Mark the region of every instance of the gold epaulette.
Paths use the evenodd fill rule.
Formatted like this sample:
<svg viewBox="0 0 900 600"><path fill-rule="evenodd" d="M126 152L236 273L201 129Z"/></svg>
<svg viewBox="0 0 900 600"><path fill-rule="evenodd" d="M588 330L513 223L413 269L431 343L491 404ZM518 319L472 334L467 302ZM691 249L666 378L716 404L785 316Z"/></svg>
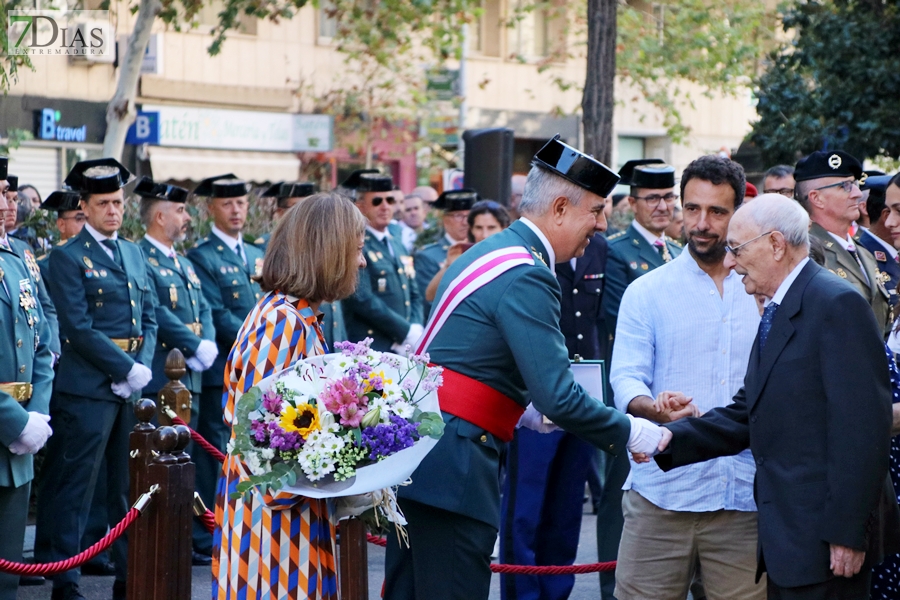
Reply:
<svg viewBox="0 0 900 600"><path fill-rule="evenodd" d="M607 241L612 241L624 237L627 232L627 230L623 230L625 231L620 231L607 238Z"/></svg>

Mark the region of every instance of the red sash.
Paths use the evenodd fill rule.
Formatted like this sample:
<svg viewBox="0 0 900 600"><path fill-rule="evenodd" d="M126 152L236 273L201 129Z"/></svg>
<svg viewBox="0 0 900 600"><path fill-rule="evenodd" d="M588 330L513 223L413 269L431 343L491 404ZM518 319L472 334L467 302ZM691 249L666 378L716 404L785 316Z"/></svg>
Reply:
<svg viewBox="0 0 900 600"><path fill-rule="evenodd" d="M505 442L511 441L515 427L524 411L523 407L510 398L486 384L454 371L443 366L443 385L437 390L441 410L470 422L487 431Z"/></svg>

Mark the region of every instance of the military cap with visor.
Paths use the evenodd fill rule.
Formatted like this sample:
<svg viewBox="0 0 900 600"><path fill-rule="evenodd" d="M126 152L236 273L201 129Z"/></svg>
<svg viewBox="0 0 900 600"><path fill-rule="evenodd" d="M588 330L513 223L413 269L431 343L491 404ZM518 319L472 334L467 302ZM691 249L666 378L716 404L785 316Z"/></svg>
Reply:
<svg viewBox="0 0 900 600"><path fill-rule="evenodd" d="M629 186L634 185L632 182L632 178L635 168L639 166L650 165L663 165L665 164L663 160L656 158L648 158L644 159L628 160L622 167L619 172L620 180L619 184Z"/></svg>
<svg viewBox="0 0 900 600"><path fill-rule="evenodd" d="M248 194L248 185L242 180L238 179L236 175L230 173L212 177L202 180L198 186L192 191L195 195L214 198L232 198L244 196Z"/></svg>
<svg viewBox="0 0 900 600"><path fill-rule="evenodd" d="M84 194L99 194L115 192L125 186L132 179L132 174L118 161L112 158L102 158L77 162L64 180L65 185Z"/></svg>
<svg viewBox="0 0 900 600"><path fill-rule="evenodd" d="M652 189L666 189L675 187L675 171L674 167L664 164L657 164L639 165L635 167L631 179L630 186L635 188Z"/></svg>
<svg viewBox="0 0 900 600"><path fill-rule="evenodd" d="M474 189L461 189L457 190L448 190L443 192L433 204L434 208L441 209L447 212L471 210L472 206L481 199L478 194Z"/></svg>
<svg viewBox="0 0 900 600"><path fill-rule="evenodd" d="M80 193L74 190L66 189L52 192L40 205L40 209L61 212L73 210L80 210L80 201L81 197Z"/></svg>
<svg viewBox="0 0 900 600"><path fill-rule="evenodd" d="M272 185L261 194L261 197L273 197L280 201L292 198L304 198L312 195L317 192L317 188L315 184L310 182L279 182Z"/></svg>
<svg viewBox="0 0 900 600"><path fill-rule="evenodd" d="M545 169L565 179L578 186L602 197L608 197L619 181L619 175L592 157L560 141L558 133L542 147L533 157L532 165Z"/></svg>
<svg viewBox="0 0 900 600"><path fill-rule="evenodd" d="M14 192L18 191L18 176L7 173L6 180L9 186L7 190L9 192Z"/></svg>
<svg viewBox="0 0 900 600"><path fill-rule="evenodd" d="M794 177L796 182L828 177L852 177L857 180L861 178L863 173L862 166L858 160L848 153L838 150L833 151L816 151L807 156L800 159L795 168Z"/></svg>
<svg viewBox="0 0 900 600"><path fill-rule="evenodd" d="M158 183L145 176L140 179L134 189L134 193L147 200L160 200L178 203L186 203L189 195L189 191L181 187L163 183Z"/></svg>
<svg viewBox="0 0 900 600"><path fill-rule="evenodd" d="M356 190L360 184L360 176L367 174L379 174L381 173L379 169L359 169L352 172L340 185L340 187L350 190Z"/></svg>

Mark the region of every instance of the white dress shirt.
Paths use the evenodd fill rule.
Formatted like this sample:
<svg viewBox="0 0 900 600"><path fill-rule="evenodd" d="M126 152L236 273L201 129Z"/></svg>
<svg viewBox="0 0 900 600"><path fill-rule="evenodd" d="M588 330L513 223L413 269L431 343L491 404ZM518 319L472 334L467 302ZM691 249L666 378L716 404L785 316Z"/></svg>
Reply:
<svg viewBox="0 0 900 600"><path fill-rule="evenodd" d="M858 247L853 242L849 235L843 238L829 231L829 235L834 239L848 252L857 252L857 259L856 261L860 268L860 270L867 284L870 283L868 275L861 261L858 257Z"/></svg>
<svg viewBox="0 0 900 600"><path fill-rule="evenodd" d="M165 245L148 234L145 234L145 239L160 251L165 256L169 258L175 258L175 252L173 247L169 247Z"/></svg>
<svg viewBox="0 0 900 600"><path fill-rule="evenodd" d="M214 224L211 226L211 233L217 237L227 245L231 251L239 255L246 266L247 260L242 241L238 238L237 239L232 237L221 230Z"/></svg>
<svg viewBox="0 0 900 600"><path fill-rule="evenodd" d="M690 397L701 413L730 404L734 395L742 386L760 317L754 298L745 292L740 276L733 271L724 279L722 296L711 277L701 269L688 250L670 262L640 277L626 288L619 309L610 378L617 407L624 412L631 401L640 395L655 398L661 391L679 391ZM671 511L705 512L719 510L756 511L753 493L755 466L749 449L736 456L723 457L673 470L665 474L654 462L631 465L631 474L622 488L635 490L658 507Z"/></svg>
<svg viewBox="0 0 900 600"><path fill-rule="evenodd" d="M637 232L652 246L656 247L657 243L665 243L664 236L657 236L648 230L644 227L635 219L632 224Z"/></svg>
<svg viewBox="0 0 900 600"><path fill-rule="evenodd" d="M99 232L88 223L85 223L84 227L88 232L99 244L101 248L111 259L116 260L112 250L102 243L105 240L118 240L117 232L114 232L112 236L107 236Z"/></svg>
<svg viewBox="0 0 900 600"><path fill-rule="evenodd" d="M802 269L810 260L808 257L804 257L795 267L782 282L771 299L767 300L763 305L768 306L769 303L773 302L780 306L783 301L784 297L792 284L796 279Z"/></svg>

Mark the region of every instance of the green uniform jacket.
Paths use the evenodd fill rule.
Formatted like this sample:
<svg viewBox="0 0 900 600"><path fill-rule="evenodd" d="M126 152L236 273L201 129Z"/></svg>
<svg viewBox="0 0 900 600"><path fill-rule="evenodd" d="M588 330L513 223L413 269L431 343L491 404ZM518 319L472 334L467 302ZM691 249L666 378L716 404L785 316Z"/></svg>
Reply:
<svg viewBox="0 0 900 600"><path fill-rule="evenodd" d="M260 249L265 253L267 249L268 244L271 237L271 233L264 233L259 237L254 240L253 245Z"/></svg>
<svg viewBox="0 0 900 600"><path fill-rule="evenodd" d="M603 302L603 311L609 335L614 336L618 312L622 297L627 286L639 277L656 268L665 264L663 257L631 224L628 229L608 237L609 250L606 271L606 285ZM679 255L683 249L674 241L666 237L666 244L672 259Z"/></svg>
<svg viewBox="0 0 900 600"><path fill-rule="evenodd" d="M7 447L16 440L22 432L28 420L28 412L49 413L49 403L53 382L52 357L48 342L50 338L50 330L41 306L34 296L37 285L25 263L15 254L0 247L0 329L4 333L0 338L0 383L29 382L33 385L32 397L27 404L21 404L7 393L0 392L0 487L19 487L33 479L33 455L13 455ZM22 303L33 306L28 312ZM33 322L29 326L29 316Z"/></svg>
<svg viewBox="0 0 900 600"><path fill-rule="evenodd" d="M529 402L559 426L606 451L615 454L625 450L630 431L629 418L588 395L573 379L564 337L559 328L561 292L556 277L543 262L549 255L537 236L520 220L507 229L474 246L453 263L443 279L437 295L439 299L452 280L475 259L503 247L522 246L536 257L534 266L518 266L504 273L466 298L451 315L428 348L432 361L490 386L524 407ZM444 413L447 426L441 439L412 475L412 484L399 489L398 496L467 516L498 528L499 522L499 460L505 443L470 422Z"/></svg>
<svg viewBox="0 0 900 600"><path fill-rule="evenodd" d="M14 253L24 261L37 285L37 297L43 309L51 334L48 340L50 350L58 355L60 354L60 347L59 328L57 312L51 299L44 279L43 272L34 256L31 246L20 239L11 236L7 236Z"/></svg>
<svg viewBox="0 0 900 600"><path fill-rule="evenodd" d="M320 304L319 310L323 313L322 316L321 326L329 352L334 352L334 343L348 340L341 301L336 301L330 303L324 302Z"/></svg>
<svg viewBox="0 0 900 600"><path fill-rule="evenodd" d="M887 337L891 328L889 296L882 283L875 258L870 252L858 243L855 244L858 255L865 269L868 280L864 277L859 265L849 253L818 223L812 222L809 233L820 240L824 246L825 263L824 267L836 274L849 283L863 295L869 303L875 315L877 322Z"/></svg>
<svg viewBox="0 0 900 600"><path fill-rule="evenodd" d="M369 336L373 339L372 348L379 351L388 351L393 343L401 343L405 338L412 323L423 324L422 298L416 281L413 260L396 237L385 238L395 251L393 257L386 244L379 241L368 229L365 234L364 253L368 265L359 273L359 283L355 293L343 301L343 309L349 341L358 342Z"/></svg>
<svg viewBox="0 0 900 600"><path fill-rule="evenodd" d="M244 320L262 295L259 285L250 277L261 274L264 252L252 244L243 244L248 264L243 264L242 259L214 234L210 234L187 253L201 282L201 288L211 309L219 353L212 367L202 373L202 386L222 386L225 365L229 354Z"/></svg>
<svg viewBox="0 0 900 600"><path fill-rule="evenodd" d="M165 361L172 348L178 348L186 358L193 356L202 339L215 341L215 332L210 308L201 290L201 283L190 261L183 256L177 255L178 264L158 250L151 242L144 237L138 244L144 252L147 268L153 282L157 296L156 318L158 327L156 348L152 364L153 378L143 392L154 395L169 381L164 372ZM201 373L188 369L181 381L191 392L200 393L202 385ZM186 324L200 324L202 328L202 337L195 334Z"/></svg>
<svg viewBox="0 0 900 600"><path fill-rule="evenodd" d="M424 295L427 288L431 281L440 269L442 264L446 261L448 249L452 246L444 234L439 241L428 245L419 250L415 253L414 260L416 275L416 280L418 284L419 290L423 297L423 314L426 318L430 314L431 304L424 299Z"/></svg>
<svg viewBox="0 0 900 600"><path fill-rule="evenodd" d="M155 297L140 248L135 244L119 237L118 245L124 268L119 266L85 228L50 254L48 283L51 296L58 310L61 337L67 341L62 348L55 385L55 391L88 398L118 402L126 401L113 393L110 387L111 383L124 381L136 361L150 368L156 342ZM143 343L138 352L125 352L110 340L143 337Z"/></svg>

